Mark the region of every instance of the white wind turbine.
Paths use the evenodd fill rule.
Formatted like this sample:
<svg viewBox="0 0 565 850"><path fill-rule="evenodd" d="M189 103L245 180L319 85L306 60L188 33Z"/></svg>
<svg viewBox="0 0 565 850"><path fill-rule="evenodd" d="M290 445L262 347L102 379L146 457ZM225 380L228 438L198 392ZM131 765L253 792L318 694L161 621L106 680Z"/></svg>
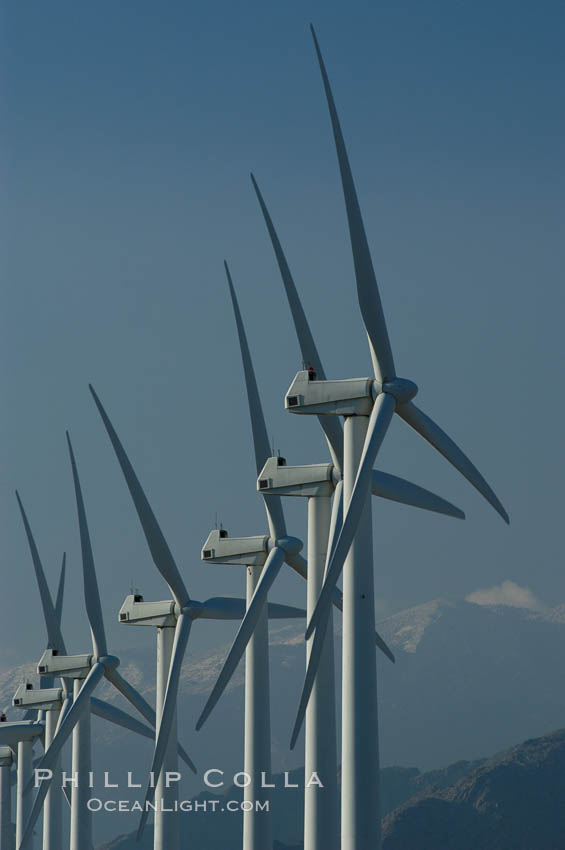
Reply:
<svg viewBox="0 0 565 850"><path fill-rule="evenodd" d="M80 483L70 439L67 433L67 439L75 491L81 546L85 603L92 636L92 653L72 656L61 655L51 648L45 652L38 666L38 673L74 679L74 698L71 706L63 715L55 735L37 769L53 770L65 743L72 734L72 771L78 778L77 784L72 786L70 844L70 850L84 850L92 845L92 820L87 805L90 794L88 779L91 761L90 719L91 695L104 677L154 726L156 721L155 713L146 701L118 672L119 658L108 654L103 618L90 538ZM27 849L38 817L52 781L52 777L43 781L39 788L18 850Z"/></svg>
<svg viewBox="0 0 565 850"><path fill-rule="evenodd" d="M302 721L306 712L305 751L305 772L307 777L315 770L321 775L335 777L335 784L322 790L314 786L305 788L304 850L318 850L334 846L338 842L337 809L338 804L334 682L333 635L331 611L326 624L327 633L324 641L319 640L316 647L320 658L308 668L317 674L309 678L304 689L299 716L292 735L291 748L295 745ZM342 502L343 430L335 417L318 416L334 462L295 467L277 464L277 458L270 458L260 473L257 486L261 492L308 498L308 617L312 615L323 581L328 552L334 542L341 526ZM320 379L326 376L289 267L270 215L255 179L251 174L252 181L274 250L291 311L303 360ZM393 475L373 470L371 487L373 495L463 519L465 515L456 507L432 493ZM311 660L312 638L307 642L307 662ZM333 511L330 506L331 496L335 489Z"/></svg>
<svg viewBox="0 0 565 850"><path fill-rule="evenodd" d="M120 612L120 621L127 624L150 625L158 628L158 660L157 687L159 719L157 736L151 772L159 778L155 788L148 787L145 798L145 807L138 830L138 838L142 834L149 812L148 803L154 798L172 802L178 793L173 785L167 790L164 781L165 772L177 770L175 753L177 696L182 663L192 624L196 619L240 620L245 612L245 600L229 597L214 597L202 602L191 599L160 527L120 440L99 398L91 386L91 391L123 473L155 565L169 586L174 599L161 602L145 602L138 593L127 597ZM178 813L169 813L167 817L160 817L157 807L154 835L154 850L175 850L178 846ZM272 605L269 609L269 616L280 618L305 615L303 611L285 606Z"/></svg>
<svg viewBox="0 0 565 850"><path fill-rule="evenodd" d="M72 700L72 680L62 680L62 687L55 687L55 677L43 674L40 678L40 690L36 689L29 683L19 686L13 700L14 707L27 711L23 719L30 719L35 711L40 712L45 718L45 749L47 750L54 736L63 706L69 707ZM35 539L19 494L15 492L18 502L31 555L39 591L47 634L47 650L51 650L58 655L67 655L61 628L66 557L63 558L55 605L52 599ZM53 770L54 780L43 805L43 833L42 844L43 850L60 850L62 839L61 805L62 793L59 780L59 758ZM148 738L154 739L154 731L126 713L105 701L91 697L90 710L92 714Z"/></svg>
<svg viewBox="0 0 565 850"><path fill-rule="evenodd" d="M300 467L288 467L275 470L275 458L270 458L267 466L260 472L257 487L264 492L280 487L280 494L310 496L326 494L328 487L335 492L333 518L328 503L309 504L316 516L315 523L326 528L331 527L330 541L334 541L341 526L342 515L343 454L343 430L338 418L319 414L318 420L324 432L332 460L332 464L317 464ZM308 377L325 381L325 372L287 261L270 215L255 178L250 175L258 199L272 244L287 297L303 361L309 366ZM465 514L459 508L428 490L397 476L378 470L371 470L371 491L373 495L395 502L456 518L465 519ZM314 679L307 679L301 706L292 736L291 749L295 745ZM315 546L316 552L321 547L328 551L328 535L324 532ZM325 504L325 511L319 516L320 507ZM325 561L320 568L322 579ZM322 642L318 641L317 649L322 649Z"/></svg>
<svg viewBox="0 0 565 850"><path fill-rule="evenodd" d="M500 502L479 472L447 435L411 401L418 390L414 383L397 377L373 267L342 134L328 79L315 34L312 30L332 122L347 212L360 308L368 337L375 377L340 381L313 380L308 372L299 372L285 398L285 405L291 412L345 417L344 448L344 520L328 563L323 587L306 633L308 639L315 633L311 656L313 667L320 653L318 645L323 639L333 590L343 567L344 584L342 715L342 850L363 850L380 847L378 731L375 653L371 637L374 626L374 594L372 552L371 500L367 498L371 484L372 469L379 448L395 411L467 478L508 523L508 517Z"/></svg>

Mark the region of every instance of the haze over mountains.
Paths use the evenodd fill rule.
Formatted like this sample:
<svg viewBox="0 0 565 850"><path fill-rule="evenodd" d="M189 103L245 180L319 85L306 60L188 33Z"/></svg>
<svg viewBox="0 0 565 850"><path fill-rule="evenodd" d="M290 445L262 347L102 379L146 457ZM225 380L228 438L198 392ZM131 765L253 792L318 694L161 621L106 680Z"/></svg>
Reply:
<svg viewBox="0 0 565 850"><path fill-rule="evenodd" d="M565 722L565 681L562 672L565 637L565 604L550 608L541 607L528 591L509 582L500 587L471 594L470 601L435 600L399 613L380 623L379 629L397 656L395 666L380 656L379 662L381 760L384 767L392 765L430 770L459 761L477 759L562 727ZM179 697L179 728L181 739L200 770L196 778L185 770L180 794L186 799L202 790L202 773L212 766L226 771L226 788L243 763L243 664L213 715L200 733L193 732L195 722L228 651L225 645L205 656L188 654L184 664ZM303 678L304 666L303 624L271 627L271 671L273 754L274 771L298 768L303 764L302 743L290 754L288 744ZM136 799L143 791L125 788L126 771L133 771L134 781L144 784L151 757L151 742L116 729L95 719L97 787L108 769L111 781L120 783L119 798ZM120 671L152 702L154 698L155 657L151 650L125 650ZM97 842L131 831L137 823L134 814L94 816ZM35 664L0 673L0 705L9 705L16 687L25 675L34 677ZM116 799L117 790L96 788L96 797ZM121 698L101 689L105 696L118 703ZM16 711L10 711L10 719L17 719Z"/></svg>

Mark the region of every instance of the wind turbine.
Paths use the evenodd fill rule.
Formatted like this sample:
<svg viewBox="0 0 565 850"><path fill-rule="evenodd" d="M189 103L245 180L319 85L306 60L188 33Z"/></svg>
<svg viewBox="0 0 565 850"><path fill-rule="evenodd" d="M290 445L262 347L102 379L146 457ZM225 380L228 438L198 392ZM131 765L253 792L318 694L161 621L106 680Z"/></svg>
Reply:
<svg viewBox="0 0 565 850"><path fill-rule="evenodd" d="M44 713L45 723L45 749L48 749L54 736L63 708L69 709L72 701L72 680L62 679L62 687L55 687L55 677L43 673L40 677L40 692L29 684L21 685L14 696L13 705L27 712L23 719L29 719L35 711ZM61 657L67 654L61 628L66 560L64 553L55 605L54 605L37 545L25 510L17 490L16 495L31 555L39 591L47 634L47 648ZM55 785L50 788L43 806L43 850L60 850L62 842L61 827L61 790L58 778L60 771L60 758L53 768ZM92 713L108 721L146 737L154 739L154 731L126 713L106 702L92 697L90 701L90 709Z"/></svg>
<svg viewBox="0 0 565 850"><path fill-rule="evenodd" d="M318 419L325 433L333 463L298 466L281 466L274 457L269 458L259 475L257 486L261 492L308 498L308 618L312 615L322 584L328 554L341 527L342 505L343 430L337 418L320 415ZM305 682L298 718L292 735L291 748L295 745L302 721L306 713L305 760L307 777L316 769L320 775L328 776L337 772L334 693L333 684L333 629L330 612L325 640L316 643L321 657L308 668L317 673ZM309 372L324 380L325 373L286 258L272 220L255 178L250 176L261 208L283 281L304 363L309 365ZM316 850L330 847L337 842L337 783L334 788L305 787L304 850ZM371 487L373 494L390 500L464 519L464 514L456 507L432 493L405 480L373 469ZM311 660L312 638L307 642L307 661ZM331 496L335 489L333 512L330 506Z"/></svg>
<svg viewBox="0 0 565 850"><path fill-rule="evenodd" d="M343 466L343 431L338 418L319 414L318 420L324 432L333 464L317 464L300 467L279 468L271 457L259 475L257 487L264 492L279 492L285 495L299 495L309 497L326 495L328 488L335 489L334 509L336 516L331 518L329 504L323 501L318 504L308 501L314 513L314 523L326 529L331 526L334 534L329 538L335 542L335 536L341 527ZM255 178L250 175L272 244L287 297L303 361L309 365L307 378L325 380L325 371L315 343L287 261L271 217ZM373 495L403 504L461 519L465 517L464 513L451 503L428 490L397 476L378 470L371 470L371 491ZM291 741L291 750L295 745L313 684L313 677L305 682L300 708ZM321 547L327 550L327 535L325 530L319 536L316 551ZM320 569L323 577L324 564ZM319 640L318 649L323 646Z"/></svg>
<svg viewBox="0 0 565 850"><path fill-rule="evenodd" d="M380 848L378 732L375 654L370 636L374 627L371 502L367 497L371 486L372 470L378 451L395 411L468 479L508 523L508 517L499 500L475 467L449 437L412 402L418 388L415 384L397 376L374 271L340 125L320 50L312 27L312 32L328 103L337 152L348 219L360 308L368 337L375 377L337 381L314 380L308 371L299 372L286 396L285 405L291 412L345 417L344 448L344 520L328 563L323 587L307 629L307 640L316 631L310 659L315 661L318 642L323 641L332 593L343 567L344 571L342 754L342 850L364 850L368 847Z"/></svg>
<svg viewBox="0 0 565 850"><path fill-rule="evenodd" d="M0 746L0 850L13 850L14 846L14 842L12 816L11 770L15 759L12 749L8 746Z"/></svg>
<svg viewBox="0 0 565 850"><path fill-rule="evenodd" d="M158 653L157 694L159 718L158 730L151 772L159 777L155 790L149 786L146 793L144 810L138 830L138 837L143 831L149 811L147 804L155 797L169 803L177 793L173 788L167 790L164 780L166 771L175 770L176 760L173 745L176 738L176 716L178 689L182 663L192 624L196 619L240 620L245 612L245 600L228 597L213 597L203 602L191 599L160 527L123 446L97 394L90 385L91 392L115 452L131 496L155 565L171 590L174 599L157 602L145 602L141 594L131 594L126 598L119 615L120 622L131 625L149 625L158 628ZM160 819L159 805L155 810L154 850L174 850L178 845L178 814ZM274 617L304 616L304 612L287 606L273 605L268 613Z"/></svg>
<svg viewBox="0 0 565 850"><path fill-rule="evenodd" d="M38 673L74 679L74 697L72 705L64 716L50 745L39 765L39 769L52 770L65 743L72 733L72 771L78 778L77 784L72 787L70 850L84 850L92 845L92 829L91 814L87 805L90 794L88 783L91 759L90 724L90 698L100 681L105 677L154 727L156 714L145 700L118 672L119 658L108 654L101 604L83 498L72 446L67 432L67 439L75 491L81 546L85 603L92 636L92 653L72 656L62 655L50 648L43 655L38 666ZM19 850L26 848L52 779L44 780L38 790ZM185 753L184 758L191 764Z"/></svg>

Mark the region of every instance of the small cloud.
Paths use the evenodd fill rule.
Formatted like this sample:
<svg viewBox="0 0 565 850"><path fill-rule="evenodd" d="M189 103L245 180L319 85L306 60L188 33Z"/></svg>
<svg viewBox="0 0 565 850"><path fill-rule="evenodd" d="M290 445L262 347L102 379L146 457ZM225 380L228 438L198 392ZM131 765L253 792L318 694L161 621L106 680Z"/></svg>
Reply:
<svg viewBox="0 0 565 850"><path fill-rule="evenodd" d="M543 606L529 588L523 587L512 581L506 580L499 585L486 589L478 589L471 593L465 597L466 601L480 605L502 605L525 609L540 610Z"/></svg>

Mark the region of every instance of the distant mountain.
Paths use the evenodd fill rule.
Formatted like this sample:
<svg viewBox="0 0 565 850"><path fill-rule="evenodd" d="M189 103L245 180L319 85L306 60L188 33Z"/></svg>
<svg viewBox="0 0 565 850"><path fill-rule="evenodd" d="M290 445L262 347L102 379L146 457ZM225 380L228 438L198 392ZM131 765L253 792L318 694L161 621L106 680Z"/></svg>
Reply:
<svg viewBox="0 0 565 850"><path fill-rule="evenodd" d="M563 725L565 714L565 678L561 675L565 628L565 605L543 611L442 600L436 600L396 614L377 626L397 656L395 665L379 656L380 747L382 765L418 765L421 771L499 751L521 740L542 735ZM225 645L204 656L188 653L183 667L179 703L179 736L200 770L196 778L186 770L180 792L187 799L202 791L202 773L209 767L222 768L228 777L243 767L243 664L202 732L194 733L195 722L229 649ZM290 754L288 743L304 675L303 623L271 628L271 668L273 763L274 771L295 769L304 761L300 745ZM151 758L152 742L121 732L97 719L93 721L93 732L97 742L94 763L95 771L109 770L112 781L124 782L126 771L132 771L136 782L144 783ZM155 658L153 651L140 649L121 652L121 672L153 703L154 699ZM134 814L94 815L97 842L134 829L137 820ZM0 672L0 707L8 705L17 686L25 676L34 679L35 664ZM105 686L99 690L122 707L128 705ZM336 653L339 659L340 641L336 638ZM10 720L21 716L12 709ZM113 792L99 792L101 799Z"/></svg>
<svg viewBox="0 0 565 850"><path fill-rule="evenodd" d="M476 850L563 850L565 840L565 729L527 742L489 760L451 787L421 793L384 818L383 850Z"/></svg>

